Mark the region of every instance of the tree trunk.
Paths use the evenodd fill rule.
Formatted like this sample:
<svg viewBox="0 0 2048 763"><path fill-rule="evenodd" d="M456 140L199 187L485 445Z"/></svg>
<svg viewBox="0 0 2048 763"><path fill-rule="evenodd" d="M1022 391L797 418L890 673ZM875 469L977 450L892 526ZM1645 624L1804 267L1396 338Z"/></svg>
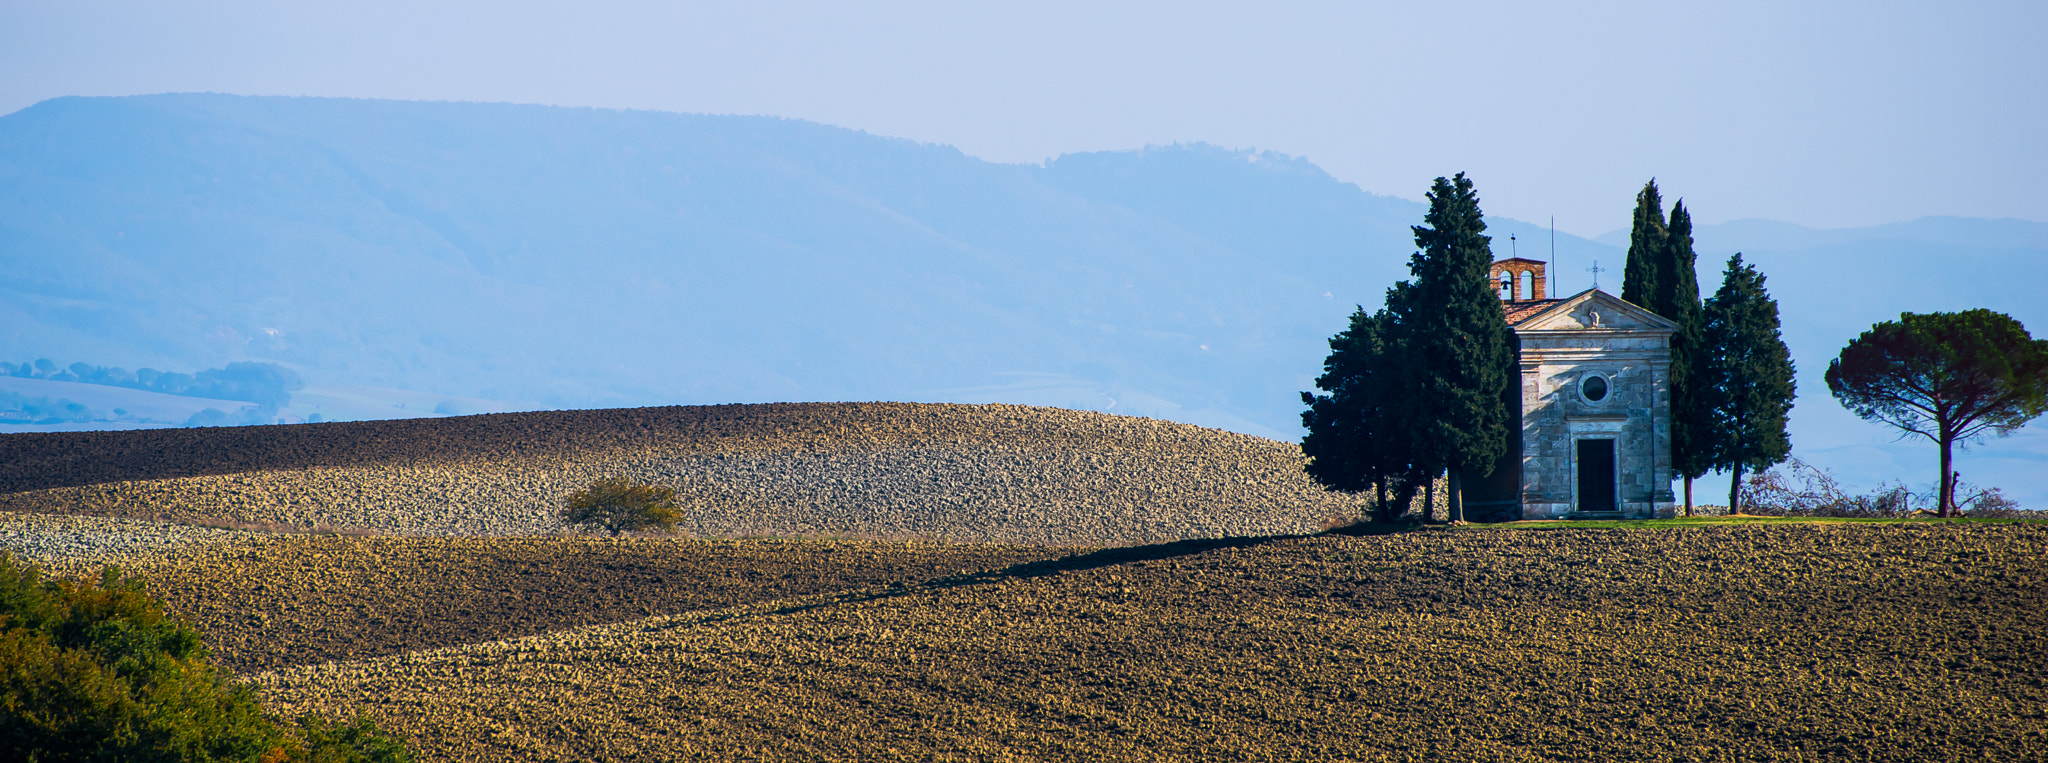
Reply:
<svg viewBox="0 0 2048 763"><path fill-rule="evenodd" d="M1375 519L1379 519L1386 516L1387 498L1385 477L1381 476L1374 479L1375 503L1372 511Z"/></svg>
<svg viewBox="0 0 2048 763"><path fill-rule="evenodd" d="M1434 520L1435 496L1436 496L1435 483L1436 481L1433 475L1426 483L1425 488L1425 504L1423 512L1423 518L1426 523Z"/></svg>
<svg viewBox="0 0 2048 763"><path fill-rule="evenodd" d="M1729 499L1729 514L1733 516L1741 513L1741 507L1739 503L1739 495L1742 473L1742 465L1738 463L1733 467Z"/></svg>
<svg viewBox="0 0 2048 763"><path fill-rule="evenodd" d="M1937 516L1945 518L1952 516L1954 480L1953 476L1952 441L1948 434L1946 425L1941 426L1940 455L1940 476L1938 492L1938 507Z"/></svg>
<svg viewBox="0 0 2048 763"><path fill-rule="evenodd" d="M1461 524L1465 522L1462 500L1461 469L1453 468L1448 471L1447 497L1448 509L1448 521L1453 524Z"/></svg>
<svg viewBox="0 0 2048 763"><path fill-rule="evenodd" d="M1684 488L1685 516L1690 517L1694 516L1693 484L1693 477L1687 476L1683 478Z"/></svg>

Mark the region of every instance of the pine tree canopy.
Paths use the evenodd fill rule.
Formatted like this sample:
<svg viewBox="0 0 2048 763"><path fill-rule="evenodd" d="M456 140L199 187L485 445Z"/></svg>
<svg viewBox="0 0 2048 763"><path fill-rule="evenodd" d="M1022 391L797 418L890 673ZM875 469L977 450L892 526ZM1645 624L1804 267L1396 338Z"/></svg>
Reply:
<svg viewBox="0 0 2048 763"><path fill-rule="evenodd" d="M1714 468L1761 470L1784 460L1791 448L1785 427L1795 394L1794 366L1781 337L1777 306L1764 287L1765 277L1743 261L1739 253L1730 258L1722 285L1704 305L1702 336L1706 356L1699 388L1710 391L1713 430L1706 436Z"/></svg>
<svg viewBox="0 0 2048 763"><path fill-rule="evenodd" d="M1945 516L1954 504L1951 479L1952 445L1988 434L2006 434L2048 411L2048 340L2036 340L2012 317L1982 308L1953 313L1902 314L1899 320L1879 323L1848 344L1830 365L1824 378L1833 396L1856 415L1929 438L1939 444L1941 462L1940 511Z"/></svg>
<svg viewBox="0 0 2048 763"><path fill-rule="evenodd" d="M2048 410L2048 340L2033 340L2022 324L2006 315L1979 308L1955 313L1901 314L1900 319L1877 324L1853 341L1830 364L1825 377L1831 393L1856 415L1935 440L1945 432L1961 441L1992 433L2008 433Z"/></svg>

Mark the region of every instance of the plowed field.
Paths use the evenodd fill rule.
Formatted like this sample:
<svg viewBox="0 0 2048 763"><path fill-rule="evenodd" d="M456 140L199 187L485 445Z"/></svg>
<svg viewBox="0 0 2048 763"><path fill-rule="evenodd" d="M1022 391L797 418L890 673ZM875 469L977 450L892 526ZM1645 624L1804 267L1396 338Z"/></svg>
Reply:
<svg viewBox="0 0 2048 763"><path fill-rule="evenodd" d="M0 511L351 529L410 535L549 535L564 531L553 515L562 496L601 477L619 477L677 487L686 534L713 537L854 535L1056 545L1117 545L1189 538L1311 532L1328 516L1360 514L1360 502L1322 490L1302 473L1300 450L1291 444L1164 421L1033 407L851 403L686 407L516 413L452 418L281 426L0 436Z"/></svg>
<svg viewBox="0 0 2048 763"><path fill-rule="evenodd" d="M159 595L208 634L218 661L240 672L385 655L677 613L897 583L913 583L962 571L995 569L1055 554L1041 547L861 542L732 541L487 538L379 538L278 536L188 555L146 567Z"/></svg>
<svg viewBox="0 0 2048 763"><path fill-rule="evenodd" d="M486 644L289 669L255 676L273 704L339 713L357 707L414 736L434 760L1751 760L2020 761L2048 757L2047 528L2036 526L1814 526L1680 530L1440 531L1362 538L1200 541L1088 553L975 574L719 608Z"/></svg>
<svg viewBox="0 0 2048 763"><path fill-rule="evenodd" d="M2048 524L1738 524L1665 528L1433 529L1366 537L1301 534L1358 506L1309 484L1292 445L1163 422L1013 406L823 404L564 412L300 427L0 436L0 548L75 575L112 560L146 574L171 608L206 630L215 658L246 676L278 711L372 716L436 761L783 760L2044 761L2048 748ZM566 535L550 514L561 494L600 475L673 483L687 499L686 537L611 539ZM369 535L285 535L194 526L221 522L358 528Z"/></svg>

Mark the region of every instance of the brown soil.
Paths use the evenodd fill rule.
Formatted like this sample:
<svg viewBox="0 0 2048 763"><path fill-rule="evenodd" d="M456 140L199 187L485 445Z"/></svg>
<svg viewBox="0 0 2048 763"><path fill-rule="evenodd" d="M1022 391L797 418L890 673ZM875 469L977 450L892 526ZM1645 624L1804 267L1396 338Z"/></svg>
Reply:
<svg viewBox="0 0 2048 763"><path fill-rule="evenodd" d="M435 539L289 536L187 554L143 569L171 610L187 617L206 635L216 661L240 673L540 634L561 629L927 579L969 571L996 569L1057 554L1042 548L835 541L735 541L478 538Z"/></svg>
<svg viewBox="0 0 2048 763"><path fill-rule="evenodd" d="M1301 451L1293 444L1162 421L1047 408L890 404L803 404L547 412L404 421L101 433L0 435L0 500L0 511L108 516L234 526L325 527L404 535L550 535L565 531L555 515L563 496L597 479L613 477L673 486L680 495L683 533L709 537L856 535L1055 545L1121 545L1188 538L1308 532L1331 516L1357 516L1361 501L1323 490L1303 473Z"/></svg>
<svg viewBox="0 0 2048 763"><path fill-rule="evenodd" d="M951 442L1086 440L1102 433L1043 426L1049 416L1149 421L1082 412L1003 405L980 406L900 403L786 403L522 412L455 417L286 425L91 432L0 434L0 493L144 480L317 468L557 458L593 450L730 452L779 447L884 447L908 442L923 446ZM1200 429L1168 423L1166 428Z"/></svg>
<svg viewBox="0 0 2048 763"><path fill-rule="evenodd" d="M1441 530L1362 538L1200 540L1077 555L993 572L644 620L455 649L297 668L254 677L275 707L345 715L362 710L413 737L429 760L1764 760L1978 761L2048 759L2048 597L2048 526L1797 526L1653 530Z"/></svg>

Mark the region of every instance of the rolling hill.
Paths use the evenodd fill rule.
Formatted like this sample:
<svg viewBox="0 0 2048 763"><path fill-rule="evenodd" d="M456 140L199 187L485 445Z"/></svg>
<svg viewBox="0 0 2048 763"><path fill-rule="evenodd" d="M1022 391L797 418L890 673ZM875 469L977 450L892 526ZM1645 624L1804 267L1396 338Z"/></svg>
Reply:
<svg viewBox="0 0 2048 763"><path fill-rule="evenodd" d="M600 478L620 477L677 487L686 534L714 537L853 535L1046 545L1120 545L1204 537L1310 532L1326 519L1349 519L1364 513L1359 499L1325 491L1302 472L1300 451L1289 443L1156 420L1021 405L862 404L772 404L508 413L445 418L274 426L19 434L0 437L0 511L92 515L215 525L281 527L408 535L531 536L565 532L556 514L563 496Z"/></svg>
<svg viewBox="0 0 2048 763"><path fill-rule="evenodd" d="M1678 527L1439 527L1361 536L1312 532L1323 513L1351 509L1306 482L1290 444L1170 422L1043 408L885 403L746 405L548 412L282 426L24 434L0 436L0 551L71 576L95 576L106 562L143 575L172 612L202 627L212 653L278 713L373 718L434 761L719 760L2031 760L2048 753L2044 570L2048 527L2036 522L1664 522ZM546 516L549 500L594 474L636 476L682 487L689 538L568 535Z"/></svg>

